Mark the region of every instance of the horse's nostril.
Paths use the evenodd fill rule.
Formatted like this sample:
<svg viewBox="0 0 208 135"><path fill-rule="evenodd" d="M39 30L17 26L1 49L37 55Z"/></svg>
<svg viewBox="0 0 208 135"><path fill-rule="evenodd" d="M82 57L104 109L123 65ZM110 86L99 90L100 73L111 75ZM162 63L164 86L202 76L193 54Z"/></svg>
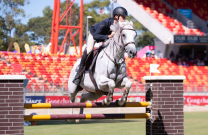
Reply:
<svg viewBox="0 0 208 135"><path fill-rule="evenodd" d="M130 51L130 54L132 54L132 51Z"/></svg>

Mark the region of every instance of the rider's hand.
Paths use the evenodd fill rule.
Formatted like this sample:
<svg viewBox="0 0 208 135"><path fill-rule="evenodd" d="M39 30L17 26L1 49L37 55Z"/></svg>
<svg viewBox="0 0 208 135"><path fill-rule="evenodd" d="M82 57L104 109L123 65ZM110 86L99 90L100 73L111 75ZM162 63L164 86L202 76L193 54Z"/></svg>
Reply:
<svg viewBox="0 0 208 135"><path fill-rule="evenodd" d="M115 34L115 32L113 30L111 34L113 37Z"/></svg>
<svg viewBox="0 0 208 135"><path fill-rule="evenodd" d="M100 42L100 44L99 42L100 46L105 42Z"/></svg>
<svg viewBox="0 0 208 135"><path fill-rule="evenodd" d="M108 35L108 38L112 38L115 34L116 33L112 31L111 35Z"/></svg>
<svg viewBox="0 0 208 135"><path fill-rule="evenodd" d="M112 38L112 35L108 35L108 38Z"/></svg>

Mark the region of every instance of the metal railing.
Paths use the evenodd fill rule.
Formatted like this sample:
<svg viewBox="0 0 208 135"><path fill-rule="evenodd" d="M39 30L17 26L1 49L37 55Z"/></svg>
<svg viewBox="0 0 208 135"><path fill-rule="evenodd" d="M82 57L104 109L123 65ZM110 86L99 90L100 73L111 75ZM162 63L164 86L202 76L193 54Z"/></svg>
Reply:
<svg viewBox="0 0 208 135"><path fill-rule="evenodd" d="M63 81L62 85L61 85L57 83L45 84L36 84L38 83L31 84L26 87L26 93L30 93L30 95L36 95L38 93L42 95L45 95L47 93L51 93L49 94L56 95L54 94L59 93L61 95L68 94L68 83L64 82ZM198 95L196 94L208 95L208 86L204 85L200 85L194 84L196 85L191 84L193 85L185 85L183 86L184 90L184 93L188 95L191 94ZM129 93L130 94L139 94L143 93L144 95L146 87L145 84L133 84ZM115 88L114 93L123 93L125 89L126 88L120 89Z"/></svg>

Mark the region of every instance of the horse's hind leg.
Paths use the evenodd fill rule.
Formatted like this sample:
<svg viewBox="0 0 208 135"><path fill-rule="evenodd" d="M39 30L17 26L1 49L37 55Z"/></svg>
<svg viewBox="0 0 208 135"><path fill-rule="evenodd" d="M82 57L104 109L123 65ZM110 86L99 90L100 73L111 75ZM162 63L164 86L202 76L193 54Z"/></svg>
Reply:
<svg viewBox="0 0 208 135"><path fill-rule="evenodd" d="M121 87L124 87L125 85L125 90L122 96L119 100L115 101L119 104L117 105L122 105L127 101L127 97L129 93L129 91L132 85L132 82L126 77L124 78L123 79L123 80L121 84Z"/></svg>

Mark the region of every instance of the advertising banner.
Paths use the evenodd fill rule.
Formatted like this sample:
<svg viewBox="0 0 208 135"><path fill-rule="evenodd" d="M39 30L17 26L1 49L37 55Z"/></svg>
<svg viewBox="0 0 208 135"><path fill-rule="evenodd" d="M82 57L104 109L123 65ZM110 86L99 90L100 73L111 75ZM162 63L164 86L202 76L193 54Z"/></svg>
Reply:
<svg viewBox="0 0 208 135"><path fill-rule="evenodd" d="M45 99L45 103L70 103L69 98L69 96L46 96Z"/></svg>
<svg viewBox="0 0 208 135"><path fill-rule="evenodd" d="M26 96L25 101L25 103L70 103L69 96ZM208 105L208 96L184 96L184 105L192 105L203 106ZM145 96L128 96L127 102L145 102ZM105 96L104 96L98 99L93 102L101 102L107 97ZM114 96L113 98L114 102L120 98L122 97L120 96ZM80 101L81 96L77 96L78 101Z"/></svg>
<svg viewBox="0 0 208 135"><path fill-rule="evenodd" d="M208 41L208 36L190 36L178 35L174 35L174 43L206 43L207 45Z"/></svg>
<svg viewBox="0 0 208 135"><path fill-rule="evenodd" d="M45 103L45 96L26 96L25 99L25 103Z"/></svg>
<svg viewBox="0 0 208 135"><path fill-rule="evenodd" d="M179 9L179 12L189 19L193 18L192 17L192 10L188 9Z"/></svg>
<svg viewBox="0 0 208 135"><path fill-rule="evenodd" d="M201 106L208 105L208 96L184 96L184 104L187 105L196 105Z"/></svg>

